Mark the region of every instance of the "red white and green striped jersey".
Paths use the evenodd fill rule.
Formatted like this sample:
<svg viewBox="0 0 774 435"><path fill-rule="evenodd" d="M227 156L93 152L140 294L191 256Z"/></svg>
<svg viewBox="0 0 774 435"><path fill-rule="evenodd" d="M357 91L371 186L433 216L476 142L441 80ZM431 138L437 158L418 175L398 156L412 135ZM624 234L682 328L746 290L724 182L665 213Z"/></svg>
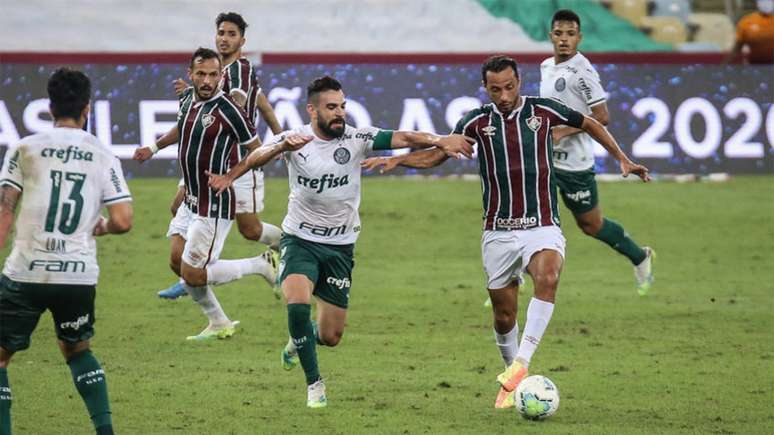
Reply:
<svg viewBox="0 0 774 435"><path fill-rule="evenodd" d="M181 96L178 117L178 128L180 135L178 150L178 158L186 190L185 202L192 211L200 216L216 218L234 219L236 199L232 188L215 197L213 190L208 186L208 178L205 171L217 174L224 174L239 161L238 147L252 141L255 136L255 129L240 106L230 97L221 91L208 100L199 101L195 99L193 89L187 91Z"/></svg>
<svg viewBox="0 0 774 435"><path fill-rule="evenodd" d="M579 129L583 122L582 114L553 99L522 96L522 105L508 114L501 114L494 104L488 104L469 112L457 124L453 132L473 138L477 141L479 168L483 192L484 230L518 230L541 226L560 226L552 159L552 143L550 129L558 125L568 125Z"/></svg>
<svg viewBox="0 0 774 435"><path fill-rule="evenodd" d="M255 71L249 60L242 56L224 68L221 85L223 91L228 95L237 92L243 95L247 99L244 108L250 122L256 125L257 105L257 100L261 90ZM240 159L245 157L250 151L244 147L240 147Z"/></svg>

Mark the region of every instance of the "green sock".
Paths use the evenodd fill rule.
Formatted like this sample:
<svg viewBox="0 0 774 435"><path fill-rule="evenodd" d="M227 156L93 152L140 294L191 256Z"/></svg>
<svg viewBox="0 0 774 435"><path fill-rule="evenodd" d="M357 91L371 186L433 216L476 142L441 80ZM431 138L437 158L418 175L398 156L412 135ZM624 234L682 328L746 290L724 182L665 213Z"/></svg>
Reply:
<svg viewBox="0 0 774 435"><path fill-rule="evenodd" d="M311 322L312 322L313 331L316 343L321 346L325 346L325 344L320 338L318 325L316 321L312 320Z"/></svg>
<svg viewBox="0 0 774 435"><path fill-rule="evenodd" d="M6 368L0 368L0 435L11 435L11 419L10 410L12 402L12 397Z"/></svg>
<svg viewBox="0 0 774 435"><path fill-rule="evenodd" d="M310 317L311 313L311 305L307 304L287 304L288 316L288 326L290 335L297 350L298 356L305 373L307 384L310 385L319 380L320 377L316 353L316 342L313 324Z"/></svg>
<svg viewBox="0 0 774 435"><path fill-rule="evenodd" d="M647 255L645 251L637 245L635 241L631 239L620 224L610 219L604 218L602 227L595 237L595 238L604 242L621 254L625 256L635 265L637 265L644 261Z"/></svg>
<svg viewBox="0 0 774 435"><path fill-rule="evenodd" d="M76 355L67 362L70 368L74 383L86 406L98 434L105 434L112 433L112 423L105 375L98 361L92 354L90 350L85 351Z"/></svg>

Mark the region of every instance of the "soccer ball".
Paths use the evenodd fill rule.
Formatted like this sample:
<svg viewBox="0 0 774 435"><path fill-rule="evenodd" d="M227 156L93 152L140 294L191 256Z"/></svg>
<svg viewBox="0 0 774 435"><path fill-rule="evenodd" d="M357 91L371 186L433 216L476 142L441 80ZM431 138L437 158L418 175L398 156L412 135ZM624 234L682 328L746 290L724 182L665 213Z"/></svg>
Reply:
<svg viewBox="0 0 774 435"><path fill-rule="evenodd" d="M546 377L538 375L533 375L522 380L518 385L516 389L514 398L517 410L525 419L534 420L542 420L554 414L558 409L560 400L558 390L554 383Z"/></svg>

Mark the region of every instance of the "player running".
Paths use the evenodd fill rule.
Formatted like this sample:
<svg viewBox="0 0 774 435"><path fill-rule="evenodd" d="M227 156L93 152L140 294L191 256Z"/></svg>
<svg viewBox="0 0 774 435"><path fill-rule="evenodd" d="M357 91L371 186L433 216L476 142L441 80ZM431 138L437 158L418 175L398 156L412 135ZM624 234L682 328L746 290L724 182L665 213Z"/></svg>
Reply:
<svg viewBox="0 0 774 435"><path fill-rule="evenodd" d="M274 134L280 133L281 129L273 110L262 90L250 61L241 53L245 43L245 31L248 25L240 14L233 12L225 12L218 15L215 21L216 25L215 43L224 65L221 89L245 110L250 121L254 123L258 112ZM264 209L264 174L260 168L249 172L235 182L234 187L236 198L236 221L239 231L246 239L260 242L272 248L273 252L266 252L265 257L275 264L279 262L276 252L279 248L281 231L277 226L261 221L258 214ZM181 280L168 288L158 292L158 296L167 299L175 299L186 294ZM176 126L171 134L163 136L157 143L158 148L178 142L179 137ZM182 181L172 205L173 216L185 197ZM174 83L176 92L180 97L191 88L183 79L176 79ZM140 149L135 154L149 159L152 154L152 149ZM240 159L245 157L250 150L245 146L239 146ZM275 290L275 297L280 298L279 289L272 286Z"/></svg>
<svg viewBox="0 0 774 435"><path fill-rule="evenodd" d="M95 292L99 274L94 236L126 233L132 226L131 196L123 175L120 160L94 136L83 130L90 108L91 81L81 72L62 68L53 73L47 85L54 125L52 130L26 137L7 150L0 178L0 249L4 245L14 223L14 216L20 197L21 204L12 251L6 260L0 282L0 435L11 435L11 393L7 368L14 353L29 348L31 335L44 311L51 310L59 347L69 367L76 388L85 404L97 434L113 434L111 414L105 372L90 349L90 340L94 334ZM102 207L107 207L109 219L100 215Z"/></svg>
<svg viewBox="0 0 774 435"><path fill-rule="evenodd" d="M560 228L555 186L555 173L551 159L552 145L551 128L564 125L582 129L594 138L618 160L624 177L633 172L645 181L650 180L647 168L630 161L604 127L595 120L552 99L519 95L520 81L516 61L506 56L493 56L482 65L482 82L492 102L469 112L457 124L453 132L475 140L478 145L479 173L483 187L484 229L482 240L482 254L488 292L492 302L496 342L507 369L497 379L501 386L495 402L495 408L513 407L514 389L527 374L529 365L553 314L555 298L565 254L565 240ZM415 168L429 168L440 164L447 159L444 151L432 149L399 156L368 159L363 165L368 169L382 167L383 173L399 165ZM531 276L534 284L534 296L527 307L524 331L519 345L518 340L517 306L518 292L525 271Z"/></svg>
<svg viewBox="0 0 774 435"><path fill-rule="evenodd" d="M647 295L653 281L652 261L654 253L650 247L639 247L619 223L603 216L599 203L598 191L594 170L594 139L583 130L563 125L556 134L564 137L554 145L553 156L556 182L563 202L572 213L579 228L587 235L603 242L630 260L634 267L637 290L641 296ZM587 58L576 50L582 38L580 18L571 10L558 10L552 18L550 36L555 54L541 63L540 96L546 98L555 98L572 108L595 119L604 125L608 124L609 114L606 102L606 93L601 85L599 75Z"/></svg>
<svg viewBox="0 0 774 435"><path fill-rule="evenodd" d="M447 154L456 157L460 154L469 156L472 150L470 142L460 135L438 136L427 133L383 130L371 127L357 128L345 125L346 103L341 84L330 76L314 79L307 89L307 109L311 123L279 135L271 144L256 149L225 175L210 175L210 185L219 192L227 192L233 181L251 168L260 167L281 154L288 166L290 189L288 212L282 225L280 276L281 287L287 301L288 323L290 338L282 353L282 365L288 370L301 363L307 382L307 406L313 408L326 406L325 386L318 367L315 345L336 346L343 335L352 280L354 245L361 229L358 211L360 201L361 163L369 151L409 147L424 148L435 145ZM312 295L317 299L317 323L310 320Z"/></svg>
<svg viewBox="0 0 774 435"><path fill-rule="evenodd" d="M236 189L231 189L216 197L207 184L207 173L224 173L238 162L237 146L244 146L253 149L260 146L260 141L241 107L218 87L223 74L220 56L212 50L199 48L191 58L189 75L193 85L181 98L177 126L159 140L170 143L169 136L179 136L178 157L186 191L184 205L179 207L167 233L171 241L171 268L182 277L184 290L200 305L210 323L200 334L188 337L189 341L229 337L234 334L237 322L233 322L225 315L210 286L224 284L238 279L245 275L260 274L271 284L276 278L271 255L237 260L219 260L223 245L236 215L237 205Z"/></svg>

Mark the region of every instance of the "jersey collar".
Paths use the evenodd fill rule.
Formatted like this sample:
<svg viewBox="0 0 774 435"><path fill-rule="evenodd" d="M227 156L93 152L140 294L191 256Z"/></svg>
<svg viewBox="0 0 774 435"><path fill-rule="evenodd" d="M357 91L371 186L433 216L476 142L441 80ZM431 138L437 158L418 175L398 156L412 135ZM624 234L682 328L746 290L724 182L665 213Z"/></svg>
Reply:
<svg viewBox="0 0 774 435"><path fill-rule="evenodd" d="M198 97L194 90L194 97L195 101L194 103L194 107L211 102L219 98L224 95L224 92L220 89L217 93L210 98L206 100L198 100Z"/></svg>

